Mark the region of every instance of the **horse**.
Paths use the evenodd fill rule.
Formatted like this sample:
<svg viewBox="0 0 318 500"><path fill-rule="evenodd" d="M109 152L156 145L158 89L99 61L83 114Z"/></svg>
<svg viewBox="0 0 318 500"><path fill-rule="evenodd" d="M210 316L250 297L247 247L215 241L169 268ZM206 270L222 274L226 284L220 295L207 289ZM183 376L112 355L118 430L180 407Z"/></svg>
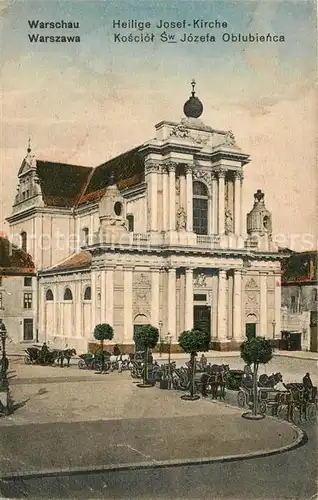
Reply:
<svg viewBox="0 0 318 500"><path fill-rule="evenodd" d="M56 361L58 366L60 365L62 369L64 366L64 359L68 360L67 361L67 365L65 366L69 367L70 365L70 361L72 356L77 354L76 350L73 348L74 349L57 350L53 351L55 354L54 361Z"/></svg>
<svg viewBox="0 0 318 500"><path fill-rule="evenodd" d="M117 355L118 356L112 355L110 356L109 360L111 364L111 370L115 370L116 368L120 372L124 370L129 369L131 361L131 358L129 354L125 354L124 353Z"/></svg>

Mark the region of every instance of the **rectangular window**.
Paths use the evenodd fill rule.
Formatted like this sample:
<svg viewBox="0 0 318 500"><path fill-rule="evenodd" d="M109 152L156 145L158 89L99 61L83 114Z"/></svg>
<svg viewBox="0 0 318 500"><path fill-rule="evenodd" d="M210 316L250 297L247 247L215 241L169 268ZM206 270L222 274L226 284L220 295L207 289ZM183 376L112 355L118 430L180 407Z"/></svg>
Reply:
<svg viewBox="0 0 318 500"><path fill-rule="evenodd" d="M23 328L23 339L26 340L33 340L33 319L24 319Z"/></svg>
<svg viewBox="0 0 318 500"><path fill-rule="evenodd" d="M193 201L193 231L197 234L208 235L208 199L194 198Z"/></svg>
<svg viewBox="0 0 318 500"><path fill-rule="evenodd" d="M24 293L24 309L31 309L32 307L32 293Z"/></svg>
<svg viewBox="0 0 318 500"><path fill-rule="evenodd" d="M24 277L24 285L25 287L29 287L32 286L32 278L30 277Z"/></svg>
<svg viewBox="0 0 318 500"><path fill-rule="evenodd" d="M3 309L3 295L1 291L0 294L0 309Z"/></svg>
<svg viewBox="0 0 318 500"><path fill-rule="evenodd" d="M291 311L292 313L296 313L297 311L297 309L296 296L291 296Z"/></svg>
<svg viewBox="0 0 318 500"><path fill-rule="evenodd" d="M207 298L206 294L194 294L194 301L206 301L207 299Z"/></svg>

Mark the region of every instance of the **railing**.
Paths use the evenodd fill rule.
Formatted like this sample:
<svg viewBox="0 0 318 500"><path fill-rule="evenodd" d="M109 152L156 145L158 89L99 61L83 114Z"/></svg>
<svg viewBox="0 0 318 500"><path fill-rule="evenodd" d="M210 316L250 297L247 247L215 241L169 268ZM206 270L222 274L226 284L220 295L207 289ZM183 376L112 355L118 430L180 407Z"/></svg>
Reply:
<svg viewBox="0 0 318 500"><path fill-rule="evenodd" d="M211 247L216 245L219 244L220 240L220 237L217 235L197 235L196 242L198 246L203 247Z"/></svg>

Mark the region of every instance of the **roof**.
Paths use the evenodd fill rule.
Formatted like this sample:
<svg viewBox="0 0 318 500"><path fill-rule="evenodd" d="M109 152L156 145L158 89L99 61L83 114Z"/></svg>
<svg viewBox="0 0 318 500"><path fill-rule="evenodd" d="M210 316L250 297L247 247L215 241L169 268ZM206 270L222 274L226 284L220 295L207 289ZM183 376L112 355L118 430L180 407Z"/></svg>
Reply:
<svg viewBox="0 0 318 500"><path fill-rule="evenodd" d="M73 207L80 195L85 185L92 170L91 167L80 166L67 164L37 160L37 172L40 182L44 203L49 206L66 207Z"/></svg>
<svg viewBox="0 0 318 500"><path fill-rule="evenodd" d="M43 271L46 272L54 271L54 273L61 271L76 270L80 270L89 269L91 264L92 258L91 253L84 251L77 253L72 255L68 258L59 264Z"/></svg>
<svg viewBox="0 0 318 500"><path fill-rule="evenodd" d="M35 268L34 264L30 255L21 249L12 244L8 239L0 237L0 275L4 276L7 275L35 275Z"/></svg>
<svg viewBox="0 0 318 500"><path fill-rule="evenodd" d="M69 208L73 207L94 201L98 201L104 194L111 174L114 174L119 190L136 185L144 181L144 174L143 159L138 146L100 165L95 168L91 167L75 165L38 160L36 162L36 169L40 182L44 204L50 206Z"/></svg>
<svg viewBox="0 0 318 500"><path fill-rule="evenodd" d="M293 253L289 258L282 262L282 284L304 284L317 283L318 278L317 267L317 251L306 251L302 252Z"/></svg>
<svg viewBox="0 0 318 500"><path fill-rule="evenodd" d="M100 199L105 192L111 174L113 174L120 190L143 182L144 178L144 167L143 158L140 152L139 153L140 146L137 147L122 154L100 165L94 169L78 202L78 205L80 205Z"/></svg>

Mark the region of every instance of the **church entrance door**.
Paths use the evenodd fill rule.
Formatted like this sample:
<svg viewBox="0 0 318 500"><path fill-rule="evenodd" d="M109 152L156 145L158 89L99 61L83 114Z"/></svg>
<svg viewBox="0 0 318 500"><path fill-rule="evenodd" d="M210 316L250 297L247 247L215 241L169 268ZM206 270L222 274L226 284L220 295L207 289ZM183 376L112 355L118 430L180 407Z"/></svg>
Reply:
<svg viewBox="0 0 318 500"><path fill-rule="evenodd" d="M208 333L210 339L211 335L211 308L210 306L202 305L195 305L194 308L194 329L198 329Z"/></svg>
<svg viewBox="0 0 318 500"><path fill-rule="evenodd" d="M248 340L249 340L256 337L256 323L246 323L246 336Z"/></svg>

